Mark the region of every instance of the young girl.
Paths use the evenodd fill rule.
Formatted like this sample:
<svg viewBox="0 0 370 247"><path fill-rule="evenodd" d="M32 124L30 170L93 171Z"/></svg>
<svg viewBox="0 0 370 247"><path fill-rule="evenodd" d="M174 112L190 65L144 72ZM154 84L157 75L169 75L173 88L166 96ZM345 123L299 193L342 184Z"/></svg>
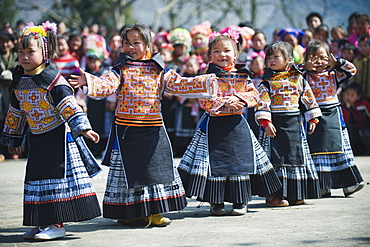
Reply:
<svg viewBox="0 0 370 247"><path fill-rule="evenodd" d="M173 143L174 157L182 157L194 134L196 126L198 120L199 108L199 104L196 98L175 97L177 100L175 104L174 124L175 134L175 138ZM193 77L199 75L199 71L200 65L197 56L192 55L185 61L184 65L185 67L182 76L187 77Z"/></svg>
<svg viewBox="0 0 370 247"><path fill-rule="evenodd" d="M266 44L266 38L265 34L261 31L259 31L257 30L252 37L251 41L252 41L251 49L248 50L247 57L247 63L251 63L250 62L254 57L259 56L265 58L265 49L264 51Z"/></svg>
<svg viewBox="0 0 370 247"><path fill-rule="evenodd" d="M263 126L265 130L260 136L262 145L270 156L270 160L282 182L283 188L274 194L273 197L267 197L266 202L267 206L285 206L303 204L305 198L319 198L320 194L318 177L314 165L310 156L301 121L300 105L305 109L303 113L306 121L308 121L310 135L315 130L317 119L321 114L319 107L308 84L303 78L299 71L292 66L293 62L293 49L291 45L285 42L279 41L271 44L267 50L265 62L267 68L264 75L264 80L260 85L259 89L260 95L260 100L256 107L255 117L259 124Z"/></svg>
<svg viewBox="0 0 370 247"><path fill-rule="evenodd" d="M257 194L269 194L279 189L281 185L266 155L259 144L242 113L243 106L252 107L258 102L258 93L249 77L250 71L245 67L237 71L234 63L237 57L238 32L231 30L223 34L215 33L211 34L209 45L209 55L211 62L208 69L208 73L216 73L218 80L218 88L217 97L212 99L199 99L200 105L206 112L199 122L196 132L179 165L180 174L188 197L196 196L198 200L211 203L210 211L213 216L226 215L224 202L234 203L231 215L244 215L247 211L247 202L251 200L252 193ZM255 190L251 192L251 183L249 174L259 173L255 178Z"/></svg>
<svg viewBox="0 0 370 247"><path fill-rule="evenodd" d="M60 37L57 37L58 50L59 50L58 54L58 58L53 60L53 61L55 65L59 70L61 74L64 78L69 79L70 75L73 74L79 74L79 72L80 64L78 60L70 54L70 52L67 38L63 36L58 36Z"/></svg>
<svg viewBox="0 0 370 247"><path fill-rule="evenodd" d="M317 127L315 133L308 137L308 141L311 153L313 159L320 178L320 184L323 191L323 196L330 196L330 189L343 188L343 192L346 197L363 188L363 180L357 167L354 162L354 158L350 144L346 127L343 120L340 105L337 94L338 85L352 77L356 72L356 68L352 63L340 58L336 59L333 54L329 52L329 48L323 41L311 41L307 47L304 66L307 71L306 78L311 87L323 114L320 119L320 123Z"/></svg>
<svg viewBox="0 0 370 247"><path fill-rule="evenodd" d="M186 197L178 172L174 168L171 147L162 121L160 100L164 91L189 97L209 97L214 90L213 87L214 75L205 75L192 78L180 77L173 69L164 74L163 67L163 62L159 53L152 56L151 52L152 36L148 27L140 24L125 27L122 33L123 50L118 61L111 71L99 78L88 73L69 81L75 85L88 85L88 97L104 97L116 93L118 102L115 112L115 119L103 160L103 164L110 165L106 190L103 205L103 216L107 218L119 219L119 223L127 224L145 221L147 225L160 226L167 226L171 221L159 214L164 212L182 210L186 205Z"/></svg>
<svg viewBox="0 0 370 247"><path fill-rule="evenodd" d="M56 39L56 24L47 22L35 27L31 21L24 30L18 53L18 61L20 65L17 69L11 87L11 100L0 142L9 147L9 151L14 154L20 153L23 148L21 144L28 127L29 150L24 189L24 212L23 225L36 227L27 232L23 236L28 239L48 240L65 236L64 222L74 222L91 219L100 216L101 212L94 188L89 177L98 173L100 169L83 140L83 135L97 143L100 135L93 131L86 116L78 105L73 94L73 90L68 83L60 74L55 66L48 61L56 55L57 48Z"/></svg>
<svg viewBox="0 0 370 247"><path fill-rule="evenodd" d="M250 70L253 72L252 81L256 89L257 88L258 88L260 83L261 83L264 72L265 64L264 60L265 59L260 56L255 56L257 57L254 57L249 65ZM247 118L248 123L250 127L253 131L254 134L257 138L259 135L259 131L260 127L256 124L255 118L254 107L252 108L244 108L243 111L244 116Z"/></svg>

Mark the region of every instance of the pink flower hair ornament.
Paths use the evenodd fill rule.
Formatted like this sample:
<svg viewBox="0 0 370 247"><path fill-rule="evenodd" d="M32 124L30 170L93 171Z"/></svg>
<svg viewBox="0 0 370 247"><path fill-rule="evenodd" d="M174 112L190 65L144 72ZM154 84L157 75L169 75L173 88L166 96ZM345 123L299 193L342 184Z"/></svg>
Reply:
<svg viewBox="0 0 370 247"><path fill-rule="evenodd" d="M26 27L23 30L23 32L22 39L30 34L33 34L35 39L40 39L42 42L42 50L45 62L46 63L50 62L49 61L48 40L48 31L52 31L55 34L57 30L57 26L56 23L51 23L48 21L45 22L41 24L43 25L35 26L33 22L28 23Z"/></svg>
<svg viewBox="0 0 370 247"><path fill-rule="evenodd" d="M33 34L36 36L41 37L47 37L47 32L50 30L55 33L56 33L57 27L56 23L51 23L48 21L45 22L41 24L43 25L35 26L33 22L28 23L26 27L23 29L23 33L22 37L26 36L32 33Z"/></svg>
<svg viewBox="0 0 370 247"><path fill-rule="evenodd" d="M216 38L216 37L223 36L231 38L235 43L236 43L240 42L238 40L240 35L239 31L238 31L234 29L228 29L227 31L222 33L216 32L212 32L209 37L209 42L210 42Z"/></svg>

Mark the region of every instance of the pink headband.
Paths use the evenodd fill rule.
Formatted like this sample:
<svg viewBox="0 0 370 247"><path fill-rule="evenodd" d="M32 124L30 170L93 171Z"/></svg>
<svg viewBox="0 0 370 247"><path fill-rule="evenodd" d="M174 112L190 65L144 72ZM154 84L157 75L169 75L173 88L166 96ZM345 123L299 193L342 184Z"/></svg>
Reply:
<svg viewBox="0 0 370 247"><path fill-rule="evenodd" d="M218 32L212 32L209 37L209 42L210 42L217 37L222 36L228 37L232 39L235 43L238 43L239 36L239 32L236 30L232 29L228 29L227 32L222 33L222 34Z"/></svg>

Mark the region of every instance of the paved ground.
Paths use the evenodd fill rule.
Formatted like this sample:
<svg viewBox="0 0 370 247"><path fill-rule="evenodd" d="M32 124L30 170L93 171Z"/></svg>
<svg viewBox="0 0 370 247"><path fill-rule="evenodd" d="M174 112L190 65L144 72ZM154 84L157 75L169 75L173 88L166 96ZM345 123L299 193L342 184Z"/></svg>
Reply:
<svg viewBox="0 0 370 247"><path fill-rule="evenodd" d="M181 211L164 214L172 219L171 225L161 228L126 227L118 224L113 220L100 217L89 221L66 224L67 235L65 238L52 241L42 242L23 240L22 235L28 228L22 226L22 194L25 160L11 160L0 163L0 246L77 246L81 247L108 246L303 246L370 246L370 157L356 157L356 161L365 181L364 189L345 199L341 190L333 190L332 197L323 199L307 200L305 205L282 208L269 208L264 206L264 198L254 197L253 201L249 203L248 213L244 216L232 216L216 217L210 216L208 203L198 208L199 203L193 199L189 200L188 207ZM103 196L108 168L104 167L104 171L94 178L93 182L101 202ZM227 209L231 210L231 205L227 205Z"/></svg>

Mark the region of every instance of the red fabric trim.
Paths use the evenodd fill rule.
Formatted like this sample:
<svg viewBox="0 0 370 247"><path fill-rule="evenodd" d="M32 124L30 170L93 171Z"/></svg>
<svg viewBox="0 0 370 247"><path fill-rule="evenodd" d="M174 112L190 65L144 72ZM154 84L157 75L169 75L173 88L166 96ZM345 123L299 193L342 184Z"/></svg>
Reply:
<svg viewBox="0 0 370 247"><path fill-rule="evenodd" d="M261 119L260 121L262 126L265 128L266 127L268 123L270 123L272 122L266 119Z"/></svg>

